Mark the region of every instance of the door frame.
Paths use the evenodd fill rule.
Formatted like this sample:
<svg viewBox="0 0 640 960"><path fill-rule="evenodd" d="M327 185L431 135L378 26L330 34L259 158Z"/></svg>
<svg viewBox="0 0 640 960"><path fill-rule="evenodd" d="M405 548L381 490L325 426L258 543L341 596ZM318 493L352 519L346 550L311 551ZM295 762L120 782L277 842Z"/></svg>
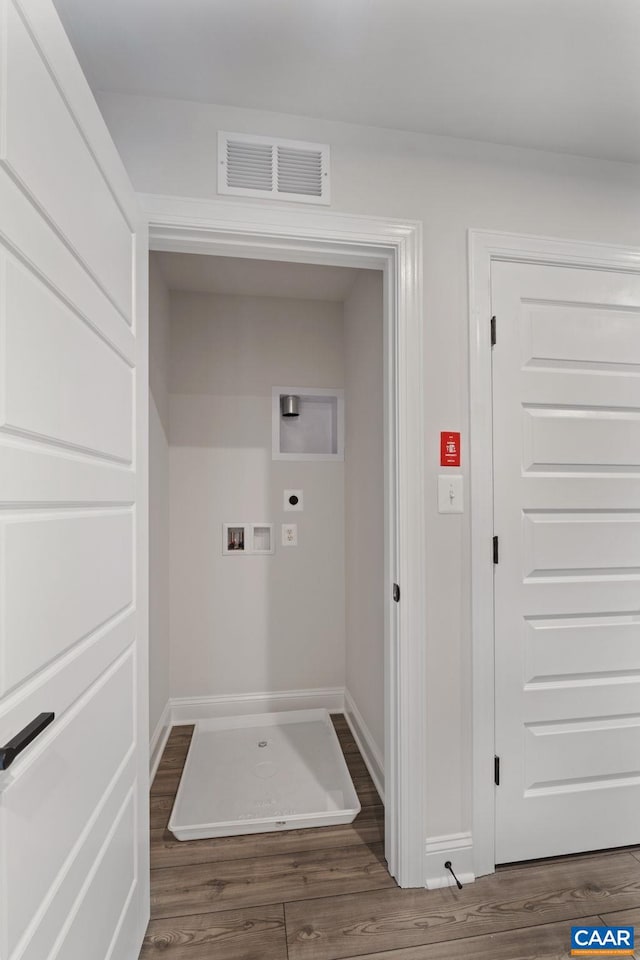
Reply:
<svg viewBox="0 0 640 960"><path fill-rule="evenodd" d="M425 794L426 753L425 720L425 591L423 365L422 238L421 223L347 215L254 201L180 198L139 194L140 202L149 222L149 250L194 253L381 269L384 275L385 483L385 650L385 850L390 872L402 887L422 887L425 883L425 847L426 825ZM391 600L392 582L400 583L402 598L398 605Z"/></svg>
<svg viewBox="0 0 640 960"><path fill-rule="evenodd" d="M495 871L495 788L493 778L495 748L494 577L492 552L493 524L493 462L491 316L491 266L494 261L499 261L640 272L640 249L586 242L470 229L468 235L469 287L470 453L471 573L472 647L472 825L474 868L476 878ZM496 335L500 337L500 317Z"/></svg>

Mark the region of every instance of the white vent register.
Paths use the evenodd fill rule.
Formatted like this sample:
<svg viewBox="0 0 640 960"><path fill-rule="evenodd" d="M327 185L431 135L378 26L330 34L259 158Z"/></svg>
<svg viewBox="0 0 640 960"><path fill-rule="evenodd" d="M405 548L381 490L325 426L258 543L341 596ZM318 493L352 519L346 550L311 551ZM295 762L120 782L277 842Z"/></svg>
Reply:
<svg viewBox="0 0 640 960"><path fill-rule="evenodd" d="M224 132L220 131L218 135L218 192L224 194L269 198L300 202L326 204L330 203L329 146L324 144Z"/></svg>

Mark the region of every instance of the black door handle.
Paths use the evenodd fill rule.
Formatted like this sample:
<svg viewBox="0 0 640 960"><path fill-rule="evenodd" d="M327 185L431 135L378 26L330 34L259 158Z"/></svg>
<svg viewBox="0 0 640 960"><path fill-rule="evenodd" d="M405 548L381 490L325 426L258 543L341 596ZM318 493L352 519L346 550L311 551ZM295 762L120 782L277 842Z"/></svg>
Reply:
<svg viewBox="0 0 640 960"><path fill-rule="evenodd" d="M3 747L0 747L0 770L6 770L11 764L18 754L22 752L55 718L55 714L51 712L45 712L38 716Z"/></svg>

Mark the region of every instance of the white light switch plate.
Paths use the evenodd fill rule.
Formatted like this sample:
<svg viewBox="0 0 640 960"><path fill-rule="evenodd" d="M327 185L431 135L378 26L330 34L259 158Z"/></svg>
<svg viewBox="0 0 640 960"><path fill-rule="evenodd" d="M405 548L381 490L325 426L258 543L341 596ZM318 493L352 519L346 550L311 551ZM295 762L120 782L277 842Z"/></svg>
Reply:
<svg viewBox="0 0 640 960"><path fill-rule="evenodd" d="M463 476L460 474L438 475L438 513L463 513Z"/></svg>
<svg viewBox="0 0 640 960"><path fill-rule="evenodd" d="M285 547L292 547L298 545L298 541L297 524L282 524L282 545Z"/></svg>

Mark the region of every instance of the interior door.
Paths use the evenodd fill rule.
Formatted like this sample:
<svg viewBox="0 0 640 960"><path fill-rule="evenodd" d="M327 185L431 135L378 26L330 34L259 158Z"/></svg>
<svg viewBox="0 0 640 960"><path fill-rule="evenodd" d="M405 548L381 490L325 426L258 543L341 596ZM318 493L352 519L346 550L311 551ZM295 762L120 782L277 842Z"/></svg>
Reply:
<svg viewBox="0 0 640 960"><path fill-rule="evenodd" d="M56 718L0 774L0 957L4 960L129 960L137 956L148 913L146 657L145 485L144 398L146 393L145 232L138 228L135 197L50 0L0 0L1 28L0 241L0 746L4 746L42 713L53 712ZM136 440L136 405L142 427Z"/></svg>
<svg viewBox="0 0 640 960"><path fill-rule="evenodd" d="M499 262L492 266L492 306L497 318L497 341L493 349L494 527L498 540L495 588L496 749L500 761L500 782L496 789L496 862L504 862L640 843L640 275L630 272Z"/></svg>

